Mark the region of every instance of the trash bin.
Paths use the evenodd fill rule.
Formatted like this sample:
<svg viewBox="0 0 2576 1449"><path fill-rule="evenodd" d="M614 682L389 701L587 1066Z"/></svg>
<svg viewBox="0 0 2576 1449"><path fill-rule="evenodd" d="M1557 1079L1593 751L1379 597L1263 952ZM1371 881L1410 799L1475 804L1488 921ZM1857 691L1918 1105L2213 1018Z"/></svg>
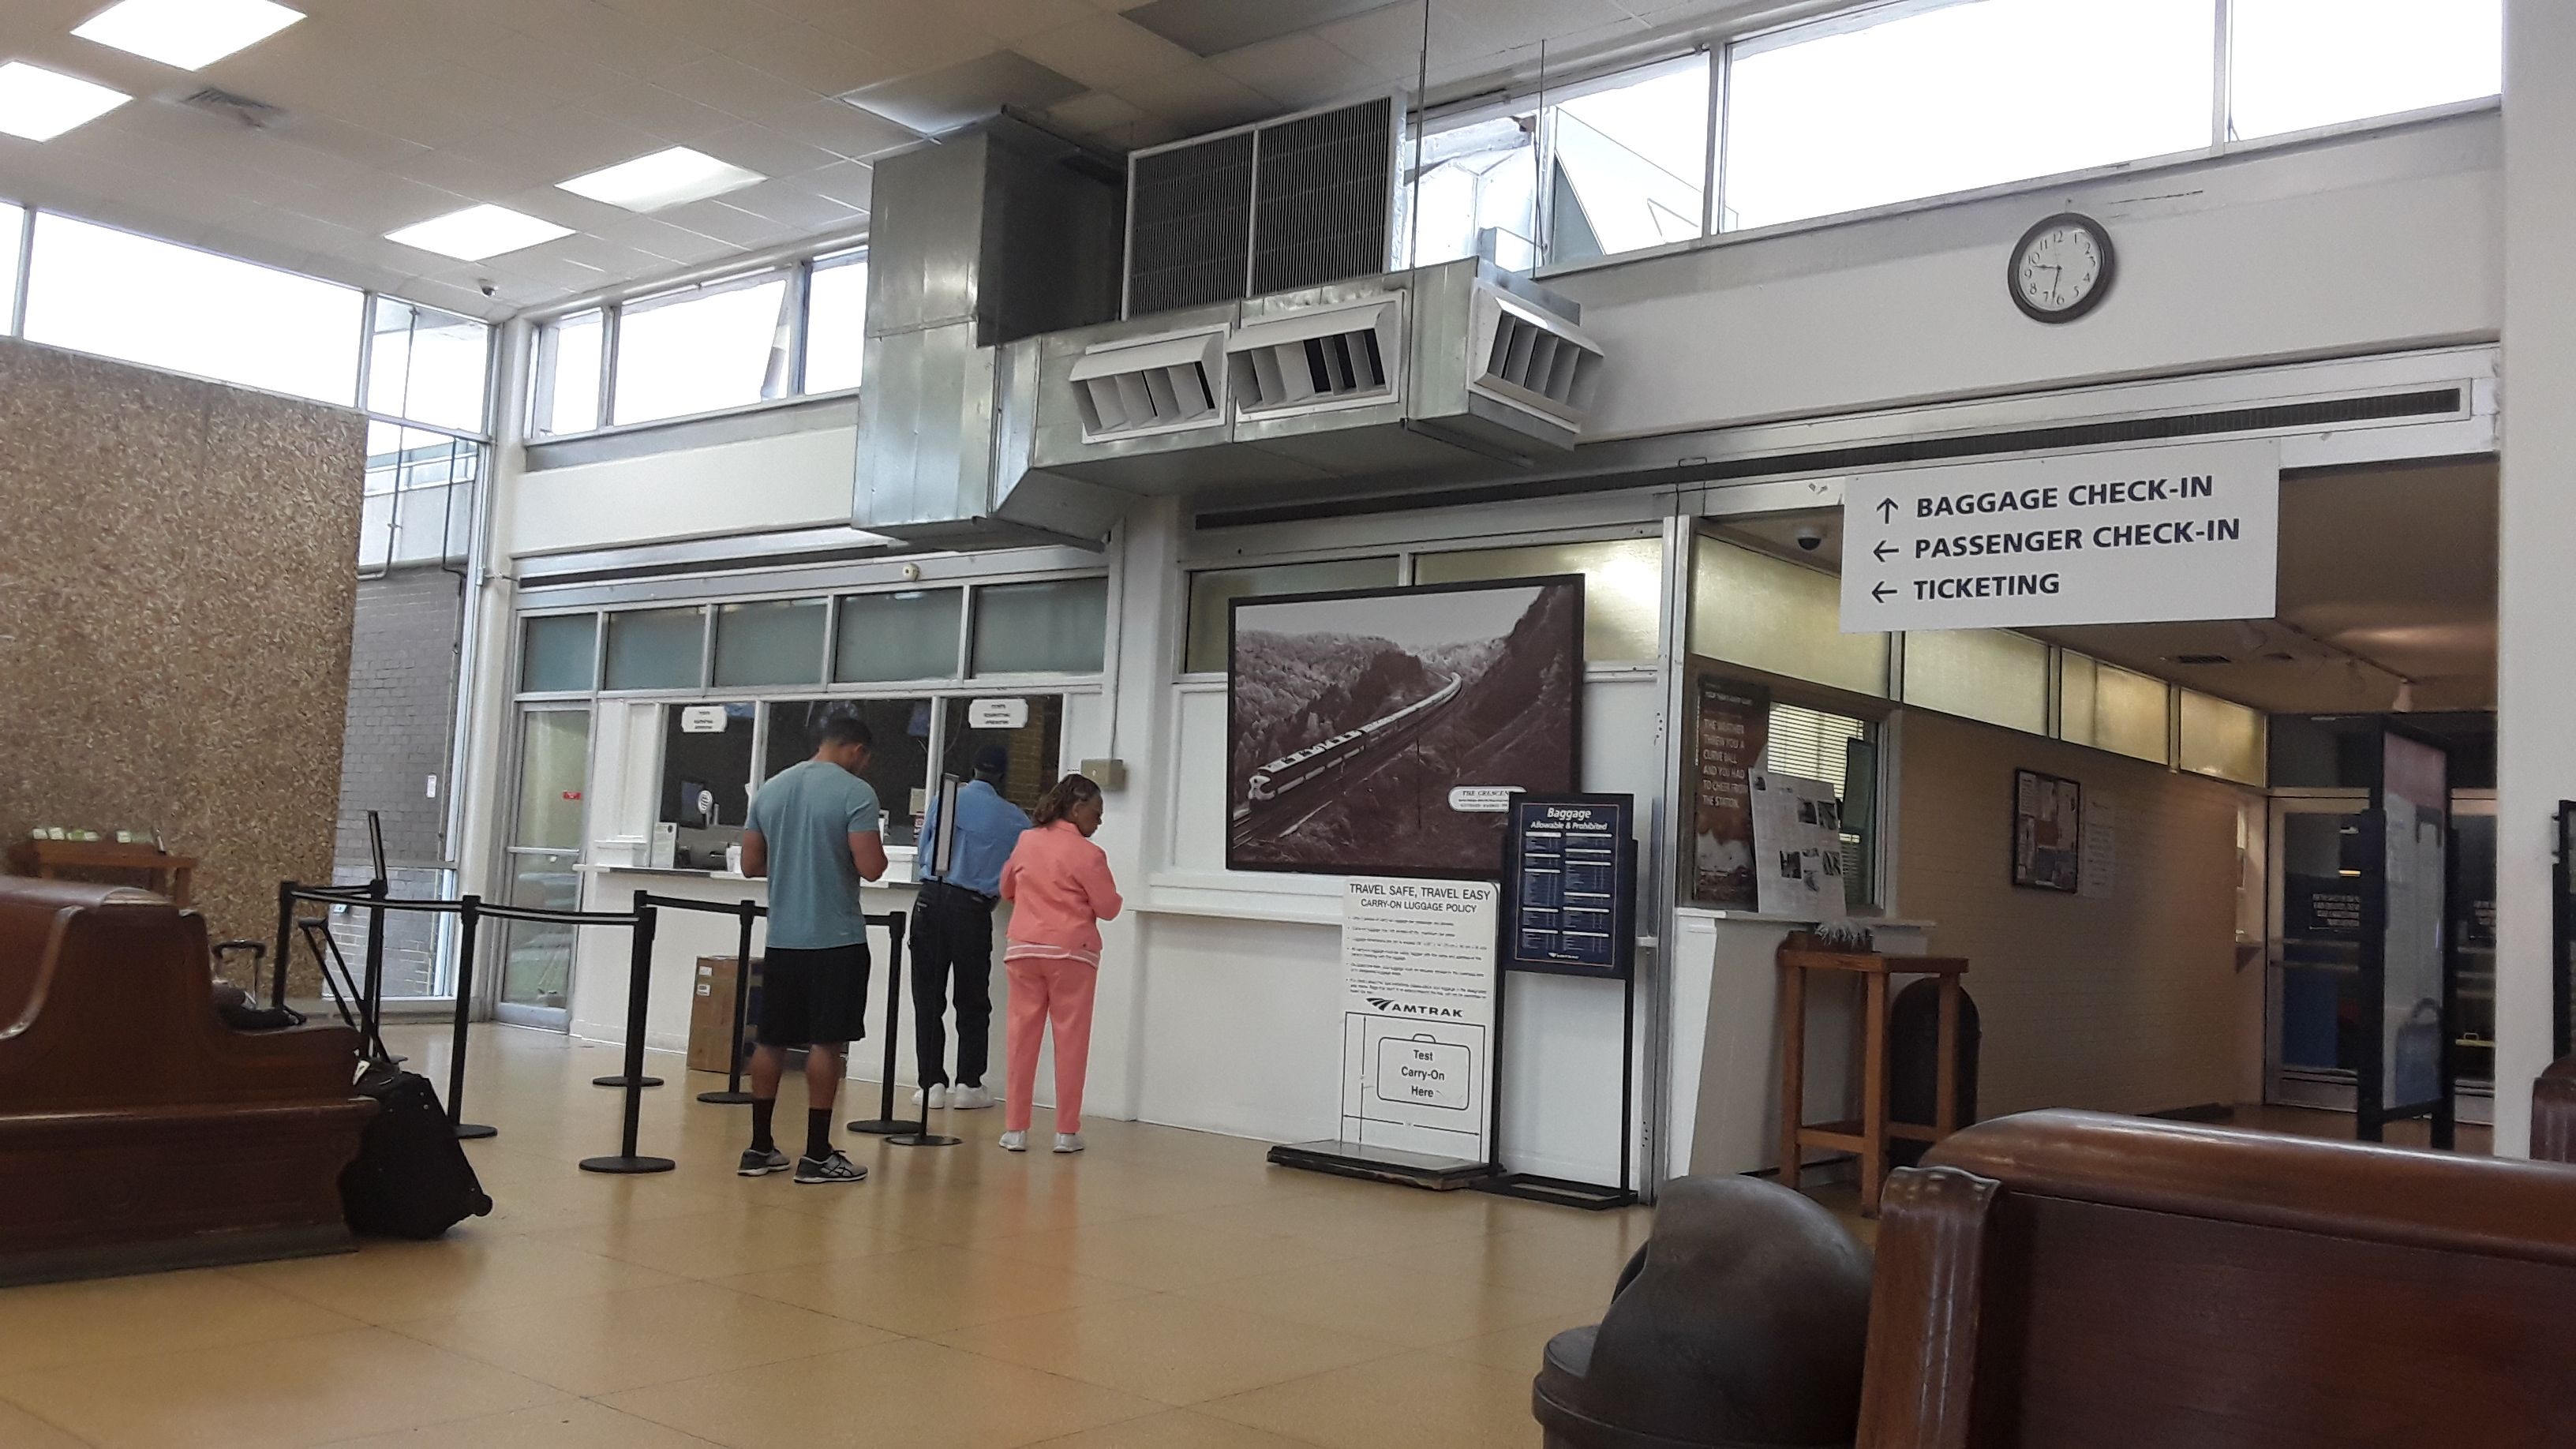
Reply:
<svg viewBox="0 0 2576 1449"><path fill-rule="evenodd" d="M1801 1449L1851 1444L1855 1437L1866 1343L1871 1257L1831 1213L1795 1191L1750 1177L1676 1179L1661 1195L1653 1236L1627 1268L1601 1323L1560 1333L1548 1345L1533 1387L1533 1411L1543 1428L1545 1449Z"/></svg>
<svg viewBox="0 0 2576 1449"><path fill-rule="evenodd" d="M1939 980L1924 977L1899 990L1890 1008L1889 1041L1889 1112L1891 1121L1930 1124L1936 1120L1938 1061ZM1981 1030L1974 1000L1962 989L1957 1043L1956 1126L1962 1128L1975 1123ZM1888 1144L1889 1168L1914 1167L1929 1149L1930 1143L1892 1137Z"/></svg>

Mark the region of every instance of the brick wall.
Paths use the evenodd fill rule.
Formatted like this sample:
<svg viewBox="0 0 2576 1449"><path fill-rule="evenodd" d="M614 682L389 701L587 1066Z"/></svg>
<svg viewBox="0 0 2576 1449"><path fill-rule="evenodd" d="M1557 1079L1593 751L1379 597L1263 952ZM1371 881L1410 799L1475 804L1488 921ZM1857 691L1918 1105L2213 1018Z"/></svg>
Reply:
<svg viewBox="0 0 2576 1449"><path fill-rule="evenodd" d="M434 567L397 570L359 583L352 648L335 857L335 879L361 883L371 875L365 812L379 811L395 896L432 896L445 889L437 869L446 860L441 834L448 806L448 759L457 676L458 578ZM437 917L394 912L387 917L387 996L425 995L435 960ZM365 918L354 913L334 916L333 929L354 966L362 959ZM431 775L439 777L435 799L426 788Z"/></svg>
<svg viewBox="0 0 2576 1449"><path fill-rule="evenodd" d="M2237 811L2247 792L2147 763L1915 710L1902 724L1897 915L1931 921L1933 951L1971 959L1964 985L1982 1014L1979 1114L1988 1117L2048 1106L2139 1112L2237 1101L2245 1003L2236 967ZM2081 781L2087 810L2108 799L2117 821L2115 883L2108 900L2015 888L2009 883L2012 792L2016 767Z"/></svg>

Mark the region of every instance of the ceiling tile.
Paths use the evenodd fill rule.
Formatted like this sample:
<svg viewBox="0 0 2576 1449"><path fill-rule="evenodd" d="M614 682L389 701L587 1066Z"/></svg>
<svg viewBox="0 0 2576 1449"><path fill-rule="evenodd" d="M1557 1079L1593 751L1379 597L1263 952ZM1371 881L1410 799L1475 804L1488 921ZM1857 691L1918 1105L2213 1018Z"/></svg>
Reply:
<svg viewBox="0 0 2576 1449"><path fill-rule="evenodd" d="M801 22L789 29L727 47L726 53L749 65L821 95L836 95L901 74L893 63L862 46Z"/></svg>
<svg viewBox="0 0 2576 1449"><path fill-rule="evenodd" d="M1178 124L1188 131L1212 131L1258 120L1278 112L1279 104L1204 61L1187 67L1139 79L1118 87L1115 93L1132 102L1149 115Z"/></svg>
<svg viewBox="0 0 2576 1449"><path fill-rule="evenodd" d="M656 218L746 250L770 246L792 239L796 229L777 221L716 200L704 200L655 212Z"/></svg>
<svg viewBox="0 0 2576 1449"><path fill-rule="evenodd" d="M996 51L960 64L879 83L842 96L844 102L923 136L939 135L995 115L1006 107L1036 111L1079 93L1084 85L1013 51Z"/></svg>
<svg viewBox="0 0 2576 1449"><path fill-rule="evenodd" d="M616 93L595 98L586 104L610 119L630 125L670 143L691 144L738 124L744 119L655 85L638 84Z"/></svg>
<svg viewBox="0 0 2576 1449"><path fill-rule="evenodd" d="M803 0L799 10L801 18L885 58L904 72L935 69L967 60L999 47L999 41L950 7L923 0Z"/></svg>
<svg viewBox="0 0 2576 1449"><path fill-rule="evenodd" d="M1089 135L1105 135L1115 129L1143 119L1145 113L1133 103L1111 92L1093 91L1050 108L1048 116L1059 124Z"/></svg>
<svg viewBox="0 0 2576 1449"><path fill-rule="evenodd" d="M1197 56L1116 16L1100 15L1021 39L1012 47L1023 55L1095 89L1115 89L1127 82L1194 64Z"/></svg>
<svg viewBox="0 0 2576 1449"><path fill-rule="evenodd" d="M863 219L863 210L820 195L792 179L769 181L725 195L725 204L768 220L802 237L855 226Z"/></svg>
<svg viewBox="0 0 2576 1449"><path fill-rule="evenodd" d="M526 0L508 11L508 26L520 33L611 68L649 79L708 54L709 48L666 29L658 29L628 17L594 0Z"/></svg>
<svg viewBox="0 0 2576 1449"><path fill-rule="evenodd" d="M1290 110L1310 107L1385 89L1381 77L1355 66L1351 58L1329 44L1310 35L1298 34L1256 44L1216 56L1211 64Z"/></svg>
<svg viewBox="0 0 2576 1449"><path fill-rule="evenodd" d="M667 72L658 83L671 91L744 120L756 120L809 100L814 92L726 55L711 55Z"/></svg>
<svg viewBox="0 0 2576 1449"><path fill-rule="evenodd" d="M840 101L816 98L798 107L764 119L764 124L791 138L852 159L862 159L918 143L919 138L906 129Z"/></svg>
<svg viewBox="0 0 2576 1449"><path fill-rule="evenodd" d="M696 148L718 159L759 172L766 177L779 177L828 165L842 159L839 154L795 139L762 124L746 123L716 133L704 139Z"/></svg>
<svg viewBox="0 0 2576 1449"><path fill-rule="evenodd" d="M1211 56L1306 30L1334 20L1400 3L1396 0L1271 0L1261 5L1246 5L1237 0L1150 0L1125 12L1126 19L1201 56Z"/></svg>
<svg viewBox="0 0 2576 1449"><path fill-rule="evenodd" d="M1416 76L1423 39L1423 18L1419 10L1406 6L1375 11L1320 27L1311 34L1349 57L1363 71L1402 82L1409 87ZM1432 22L1435 39L1448 28L1443 18L1435 15Z"/></svg>
<svg viewBox="0 0 2576 1449"><path fill-rule="evenodd" d="M1006 42L1082 20L1101 12L1088 0L945 0L946 7L985 33Z"/></svg>
<svg viewBox="0 0 2576 1449"><path fill-rule="evenodd" d="M275 133L283 144L307 148L341 160L366 166L390 168L429 149L422 144L328 116L315 114L298 117L291 126Z"/></svg>
<svg viewBox="0 0 2576 1449"><path fill-rule="evenodd" d="M871 205L873 173L872 167L858 161L845 161L794 177L796 184L823 197L862 211Z"/></svg>
<svg viewBox="0 0 2576 1449"><path fill-rule="evenodd" d="M487 160L452 150L428 151L394 168L395 173L479 201L492 201L547 180L548 167L523 162L510 163Z"/></svg>
<svg viewBox="0 0 2576 1449"><path fill-rule="evenodd" d="M481 159L511 163L524 162L546 173L538 179L557 181L667 147L668 141L644 129L601 115L585 106L563 106L515 124L491 128L449 148Z"/></svg>
<svg viewBox="0 0 2576 1449"><path fill-rule="evenodd" d="M699 45L719 50L789 29L800 22L782 10L755 0L602 0L613 10L653 29L673 34Z"/></svg>

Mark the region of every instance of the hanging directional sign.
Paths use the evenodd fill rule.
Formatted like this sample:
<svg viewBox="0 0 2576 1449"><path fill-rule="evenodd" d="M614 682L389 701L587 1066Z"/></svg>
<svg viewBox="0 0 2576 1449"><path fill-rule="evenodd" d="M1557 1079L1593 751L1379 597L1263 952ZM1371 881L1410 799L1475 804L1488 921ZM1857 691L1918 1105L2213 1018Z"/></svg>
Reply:
<svg viewBox="0 0 2576 1449"><path fill-rule="evenodd" d="M1845 490L1841 628L1849 633L2272 617L2276 607L2279 468L2278 443L2257 441L2179 445L2018 461L1912 469L1854 477Z"/></svg>

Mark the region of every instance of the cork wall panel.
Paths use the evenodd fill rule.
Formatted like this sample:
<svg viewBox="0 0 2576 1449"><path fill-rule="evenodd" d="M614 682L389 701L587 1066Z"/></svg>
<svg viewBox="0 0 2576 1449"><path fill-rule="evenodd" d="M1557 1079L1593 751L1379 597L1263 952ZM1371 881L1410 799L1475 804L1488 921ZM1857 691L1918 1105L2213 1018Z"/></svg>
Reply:
<svg viewBox="0 0 2576 1449"><path fill-rule="evenodd" d="M215 935L267 938L278 879L330 879L356 581L354 571L366 434L359 415L0 338L0 761L0 840L15 842L37 825L162 831L173 850L200 858L194 894Z"/></svg>

